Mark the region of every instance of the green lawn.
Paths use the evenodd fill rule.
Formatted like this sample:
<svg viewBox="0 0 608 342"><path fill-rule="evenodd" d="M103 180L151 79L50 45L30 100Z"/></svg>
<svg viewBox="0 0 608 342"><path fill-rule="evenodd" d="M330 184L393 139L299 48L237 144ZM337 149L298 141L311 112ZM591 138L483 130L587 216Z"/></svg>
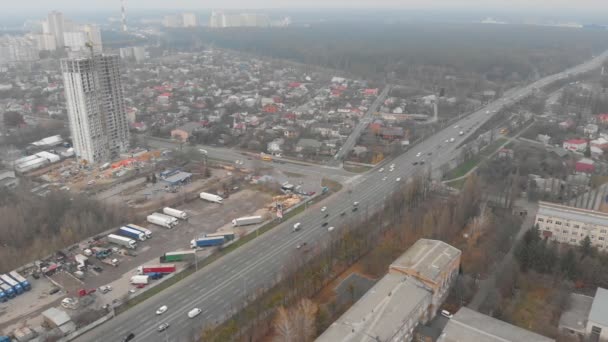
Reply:
<svg viewBox="0 0 608 342"><path fill-rule="evenodd" d="M476 166L477 166L480 160L480 158L479 157L475 157L465 162L449 172L445 177L445 179L452 179L464 176L467 173Z"/></svg>

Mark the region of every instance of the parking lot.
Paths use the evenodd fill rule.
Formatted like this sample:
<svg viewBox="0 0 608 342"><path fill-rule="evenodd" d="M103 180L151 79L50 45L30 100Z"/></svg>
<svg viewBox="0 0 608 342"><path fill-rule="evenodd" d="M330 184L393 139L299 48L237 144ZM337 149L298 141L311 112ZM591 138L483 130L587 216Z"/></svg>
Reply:
<svg viewBox="0 0 608 342"><path fill-rule="evenodd" d="M109 258L117 258L120 262L116 268L103 263L92 255L88 260L92 266L100 266L102 271L98 272L89 267L84 273L84 277L80 280L66 272L60 271L50 277L65 290L52 295L48 292L54 287L51 282L43 277L36 280L29 278L32 284L32 290L0 305L0 326L5 330L12 330L11 322L26 317L34 317L49 306L57 306L62 299L68 297L78 297L78 289L93 290L105 285L112 285L113 291L103 294L98 291L91 297L96 299L93 307L99 308L115 299L120 299L129 295L129 290L136 290L128 282L138 266L159 263L159 257L167 252L190 249L190 240L206 233L216 232L219 228L231 226L232 219L243 216L258 214L271 202L271 196L265 193L248 190L242 190L230 195L221 205L197 199L176 208L187 212L191 217L186 221L181 221L174 229L167 229L143 222L133 222L152 231L152 239L141 241L131 255L113 255ZM200 259L211 253L211 248L198 253ZM176 263L178 269L184 267L184 263ZM82 253L82 250L74 250L73 254ZM107 247L119 247L112 244L106 244ZM73 314L73 310L67 310L68 313ZM137 293L144 289L136 289Z"/></svg>

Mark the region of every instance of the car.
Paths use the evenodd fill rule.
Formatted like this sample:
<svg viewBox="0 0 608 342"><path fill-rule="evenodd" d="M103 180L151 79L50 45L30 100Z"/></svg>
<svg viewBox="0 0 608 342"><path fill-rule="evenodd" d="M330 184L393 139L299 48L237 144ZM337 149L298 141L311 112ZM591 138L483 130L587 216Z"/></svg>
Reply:
<svg viewBox="0 0 608 342"><path fill-rule="evenodd" d="M379 171L380 173L384 172L384 168L380 168Z"/></svg>
<svg viewBox="0 0 608 342"><path fill-rule="evenodd" d="M112 287L108 285L104 286L99 287L99 291L103 294L107 293L111 291L112 291Z"/></svg>
<svg viewBox="0 0 608 342"><path fill-rule="evenodd" d="M450 138L449 142L454 142L455 140L455 138Z"/></svg>
<svg viewBox="0 0 608 342"><path fill-rule="evenodd" d="M203 149L199 149L199 152L203 154L208 154L207 150Z"/></svg>
<svg viewBox="0 0 608 342"><path fill-rule="evenodd" d="M331 226L329 227L328 228L328 232L330 232L334 230L336 228L332 226Z"/></svg>
<svg viewBox="0 0 608 342"><path fill-rule="evenodd" d="M134 289L129 289L128 293L131 294L135 293L137 290L137 288L132 288Z"/></svg>
<svg viewBox="0 0 608 342"><path fill-rule="evenodd" d="M446 310L442 310L441 313L441 315L449 319L451 319L453 316L450 312Z"/></svg>
<svg viewBox="0 0 608 342"><path fill-rule="evenodd" d="M428 156L431 156L432 154L432 152L427 153Z"/></svg>
<svg viewBox="0 0 608 342"><path fill-rule="evenodd" d="M189 318L193 318L199 315L202 311L200 308L193 308L193 309L189 311L187 315L188 315Z"/></svg>
<svg viewBox="0 0 608 342"><path fill-rule="evenodd" d="M346 212L343 212L339 215L341 216L345 216Z"/></svg>
<svg viewBox="0 0 608 342"><path fill-rule="evenodd" d="M95 266L94 265L93 270L99 273L103 271L103 267L99 266Z"/></svg>
<svg viewBox="0 0 608 342"><path fill-rule="evenodd" d="M156 315L160 315L166 312L168 308L166 305L162 305L164 306L159 307L156 312Z"/></svg>
<svg viewBox="0 0 608 342"><path fill-rule="evenodd" d="M396 178L396 182L400 182L401 180L401 178Z"/></svg>
<svg viewBox="0 0 608 342"><path fill-rule="evenodd" d="M57 287L53 287L49 292L50 295L51 293L51 295L59 292L60 290L61 289Z"/></svg>
<svg viewBox="0 0 608 342"><path fill-rule="evenodd" d="M390 166L390 168L394 168L395 166L395 165L393 162Z"/></svg>
<svg viewBox="0 0 608 342"><path fill-rule="evenodd" d="M298 223L295 223L293 227L293 231L299 231L301 227L301 223L300 222L296 222Z"/></svg>
<svg viewBox="0 0 608 342"><path fill-rule="evenodd" d="M124 337L122 341L125 342L127 342L133 340L135 338L135 334L131 332Z"/></svg>
<svg viewBox="0 0 608 342"><path fill-rule="evenodd" d="M412 165L418 165L418 162L413 162Z"/></svg>
<svg viewBox="0 0 608 342"><path fill-rule="evenodd" d="M162 323L158 326L157 331L160 332L161 332L165 330L169 327L169 323Z"/></svg>
<svg viewBox="0 0 608 342"><path fill-rule="evenodd" d="M321 226L324 227L328 225L328 222L323 222Z"/></svg>
<svg viewBox="0 0 608 342"><path fill-rule="evenodd" d="M420 162L420 165L424 165L425 163L424 159L423 161Z"/></svg>
<svg viewBox="0 0 608 342"><path fill-rule="evenodd" d="M299 244L296 246L296 249L300 249L308 244L306 243L308 242L303 242Z"/></svg>
<svg viewBox="0 0 608 342"><path fill-rule="evenodd" d="M356 207L360 204L358 203L360 202L356 201L354 203L353 201L353 206Z"/></svg>
<svg viewBox="0 0 608 342"><path fill-rule="evenodd" d="M457 125L455 125L454 128L456 129L460 126Z"/></svg>
<svg viewBox="0 0 608 342"><path fill-rule="evenodd" d="M445 143L449 143L449 139L447 139L446 138Z"/></svg>
<svg viewBox="0 0 608 342"><path fill-rule="evenodd" d="M325 206L321 208L321 212L325 212L327 210L327 206L326 208Z"/></svg>
<svg viewBox="0 0 608 342"><path fill-rule="evenodd" d="M416 155L416 157L420 157L422 153L423 152L418 152Z"/></svg>
<svg viewBox="0 0 608 342"><path fill-rule="evenodd" d="M382 180L382 181L386 181L387 179L387 177L383 177Z"/></svg>

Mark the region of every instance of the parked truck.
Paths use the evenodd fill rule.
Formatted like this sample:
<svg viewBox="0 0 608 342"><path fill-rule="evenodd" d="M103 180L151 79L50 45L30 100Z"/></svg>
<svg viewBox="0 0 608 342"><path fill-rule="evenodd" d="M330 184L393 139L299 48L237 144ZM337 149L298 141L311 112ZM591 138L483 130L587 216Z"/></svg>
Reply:
<svg viewBox="0 0 608 342"><path fill-rule="evenodd" d="M223 236L219 236L221 237L204 237L196 239L191 240L191 248L197 248L206 247L219 246L223 244L225 240Z"/></svg>
<svg viewBox="0 0 608 342"><path fill-rule="evenodd" d="M88 258L85 256L81 254L76 254L74 257L78 265L77 268L81 271L85 269Z"/></svg>
<svg viewBox="0 0 608 342"><path fill-rule="evenodd" d="M261 216L250 216L246 217L242 217L234 219L232 221L233 226L242 226L256 224L263 222L263 217Z"/></svg>
<svg viewBox="0 0 608 342"><path fill-rule="evenodd" d="M0 288L4 293L5 294L7 299L13 298L17 295L16 294L13 288L10 286L0 281Z"/></svg>
<svg viewBox="0 0 608 342"><path fill-rule="evenodd" d="M222 204L223 198L217 195L212 194L204 192L201 192L199 196L200 196L201 199L211 202L215 203Z"/></svg>
<svg viewBox="0 0 608 342"><path fill-rule="evenodd" d="M192 260L194 260L196 253L196 251L190 250L188 251L183 251L169 252L160 257L160 263L176 262Z"/></svg>
<svg viewBox="0 0 608 342"><path fill-rule="evenodd" d="M148 275L136 275L131 277L130 283L136 285L146 285L149 283L149 279Z"/></svg>
<svg viewBox="0 0 608 342"><path fill-rule="evenodd" d="M24 291L22 286L16 281L9 276L5 274L1 274L3 275L0 275L0 280L14 289L15 293L18 295L22 294Z"/></svg>
<svg viewBox="0 0 608 342"><path fill-rule="evenodd" d="M188 219L188 214L184 211L183 211L168 207L164 207L166 208L163 208L163 213L165 214L176 218L185 220Z"/></svg>
<svg viewBox="0 0 608 342"><path fill-rule="evenodd" d="M145 241L146 237L144 233L138 230L129 227L123 226L124 227L120 227L116 234L123 236L136 240L141 241Z"/></svg>
<svg viewBox="0 0 608 342"><path fill-rule="evenodd" d="M128 224L127 227L137 230L145 234L146 238L146 239L150 239L152 237L152 233L149 229L133 224Z"/></svg>
<svg viewBox="0 0 608 342"><path fill-rule="evenodd" d="M165 274L172 273L176 271L176 267L175 264L165 264L161 265L149 265L139 266L137 271L139 275L140 274L159 273Z"/></svg>
<svg viewBox="0 0 608 342"><path fill-rule="evenodd" d="M151 272L153 273L149 273L145 274L150 277L148 278L154 280L161 279L164 275L164 274L159 272Z"/></svg>
<svg viewBox="0 0 608 342"><path fill-rule="evenodd" d="M147 221L150 223L158 225L166 228L171 229L178 223L178 220L174 217L158 213L154 213L152 214L147 216Z"/></svg>
<svg viewBox="0 0 608 342"><path fill-rule="evenodd" d="M16 281L21 284L22 288L26 291L32 290L31 289L31 285L27 279L15 271L11 271L9 274L9 276L13 278Z"/></svg>
<svg viewBox="0 0 608 342"><path fill-rule="evenodd" d="M107 237L107 240L112 243L123 246L130 249L135 249L137 245L136 241L132 239L125 237L113 234L109 234Z"/></svg>

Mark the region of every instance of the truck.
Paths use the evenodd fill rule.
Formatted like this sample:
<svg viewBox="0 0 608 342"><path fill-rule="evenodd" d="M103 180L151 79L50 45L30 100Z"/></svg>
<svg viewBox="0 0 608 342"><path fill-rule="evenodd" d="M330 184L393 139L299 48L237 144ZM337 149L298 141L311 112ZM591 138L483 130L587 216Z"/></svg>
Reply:
<svg viewBox="0 0 608 342"><path fill-rule="evenodd" d="M107 240L112 243L123 246L130 249L135 249L137 245L136 241L132 239L125 237L113 234L109 234L107 237Z"/></svg>
<svg viewBox="0 0 608 342"><path fill-rule="evenodd" d="M31 290L31 285L27 279L15 271L11 271L9 274L9 276L13 278L15 281L19 282L24 290L27 291Z"/></svg>
<svg viewBox="0 0 608 342"><path fill-rule="evenodd" d="M225 241L226 242L231 241L235 239L235 233L232 231L219 231L219 232L207 234L204 236L209 238L212 237L223 237Z"/></svg>
<svg viewBox="0 0 608 342"><path fill-rule="evenodd" d="M0 291L1 289L4 293L7 299L14 298L16 295L14 289L10 286L0 281Z"/></svg>
<svg viewBox="0 0 608 342"><path fill-rule="evenodd" d="M137 270L138 274L160 273L165 274L172 273L176 271L176 267L175 264L164 264L162 265L149 265L139 266Z"/></svg>
<svg viewBox="0 0 608 342"><path fill-rule="evenodd" d="M188 214L184 211L183 211L168 207L164 207L166 208L163 208L163 213L170 216L180 219L184 220L188 219Z"/></svg>
<svg viewBox="0 0 608 342"><path fill-rule="evenodd" d="M79 266L77 266L79 270L83 270L86 266L88 259L87 257L81 254L76 254L74 258L78 265Z"/></svg>
<svg viewBox="0 0 608 342"><path fill-rule="evenodd" d="M193 260L196 254L196 251L190 250L186 251L182 251L170 252L166 253L160 257L160 263L175 262Z"/></svg>
<svg viewBox="0 0 608 342"><path fill-rule="evenodd" d="M247 217L242 217L234 219L232 221L233 226L242 226L246 225L257 224L263 222L263 217L261 216L249 216Z"/></svg>
<svg viewBox="0 0 608 342"><path fill-rule="evenodd" d="M201 192L199 196L202 199L211 202L215 203L222 204L223 198L217 195L212 194L204 192Z"/></svg>
<svg viewBox="0 0 608 342"><path fill-rule="evenodd" d="M154 280L162 278L164 275L163 273L157 272L151 272L153 273L149 273L145 274L148 275L150 280L151 279Z"/></svg>
<svg viewBox="0 0 608 342"><path fill-rule="evenodd" d="M152 237L152 233L149 229L133 224L128 224L127 227L137 230L144 233L146 235L146 239L150 239Z"/></svg>
<svg viewBox="0 0 608 342"><path fill-rule="evenodd" d="M3 275L0 275L0 280L14 289L15 293L18 295L22 294L24 291L21 285L16 281L9 276L5 274L1 274Z"/></svg>
<svg viewBox="0 0 608 342"><path fill-rule="evenodd" d="M158 225L166 228L171 229L178 223L177 218L158 213L154 213L152 214L147 216L147 221L150 223Z"/></svg>
<svg viewBox="0 0 608 342"><path fill-rule="evenodd" d="M136 285L146 285L149 283L149 279L148 275L134 275L136 276L132 276L130 280L130 283Z"/></svg>
<svg viewBox="0 0 608 342"><path fill-rule="evenodd" d="M124 226L122 228L121 226L117 232L118 236L119 235L134 239L134 240L145 241L146 237L144 233L138 230Z"/></svg>
<svg viewBox="0 0 608 342"><path fill-rule="evenodd" d="M224 242L224 237L203 237L201 238L194 239L190 241L191 248L209 247L222 245Z"/></svg>

